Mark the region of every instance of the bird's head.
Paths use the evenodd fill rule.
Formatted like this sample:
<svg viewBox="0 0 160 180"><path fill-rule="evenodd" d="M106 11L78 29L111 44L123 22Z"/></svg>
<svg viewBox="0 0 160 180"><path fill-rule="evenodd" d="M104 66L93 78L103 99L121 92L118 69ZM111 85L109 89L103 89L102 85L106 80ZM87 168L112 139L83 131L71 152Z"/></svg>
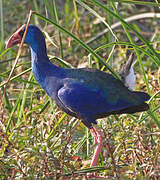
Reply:
<svg viewBox="0 0 160 180"><path fill-rule="evenodd" d="M24 43L28 44L30 46L34 46L39 42L43 40L44 40L44 38L43 34L37 26L31 24L28 26L28 30L25 38ZM23 36L24 33L26 28L26 24L23 25L10 37L6 46L6 48L9 48L21 43Z"/></svg>

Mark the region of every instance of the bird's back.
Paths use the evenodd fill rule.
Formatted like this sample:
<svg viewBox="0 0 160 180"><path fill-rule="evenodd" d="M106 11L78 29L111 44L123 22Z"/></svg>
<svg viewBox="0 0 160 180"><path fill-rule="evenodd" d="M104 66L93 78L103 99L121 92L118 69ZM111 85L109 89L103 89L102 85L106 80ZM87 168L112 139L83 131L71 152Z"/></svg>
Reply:
<svg viewBox="0 0 160 180"><path fill-rule="evenodd" d="M133 113L143 111L148 109L150 107L144 102L149 99L149 95L145 93L141 92L133 92L128 89L121 81L116 79L110 74L94 69L88 69L65 69L65 78L62 80L63 84L57 93L57 104L61 104L61 108L68 113L80 119L88 119L84 123L89 127L91 123L95 123L96 118L101 118L111 114Z"/></svg>

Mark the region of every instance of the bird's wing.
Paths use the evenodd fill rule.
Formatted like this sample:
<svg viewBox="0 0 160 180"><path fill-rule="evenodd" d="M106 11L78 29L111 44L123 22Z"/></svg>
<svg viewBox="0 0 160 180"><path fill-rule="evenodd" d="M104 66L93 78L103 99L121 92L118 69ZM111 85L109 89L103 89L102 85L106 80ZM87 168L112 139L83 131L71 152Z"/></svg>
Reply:
<svg viewBox="0 0 160 180"><path fill-rule="evenodd" d="M132 105L129 101L121 100L120 95L121 97L121 90L117 89L113 89L107 92L101 87L96 87L94 88L87 85L82 82L72 82L68 83L65 83L63 87L60 88L57 95L59 99L64 106L66 108L75 113L79 115L91 116L92 117L98 114L110 112L125 108L126 108Z"/></svg>

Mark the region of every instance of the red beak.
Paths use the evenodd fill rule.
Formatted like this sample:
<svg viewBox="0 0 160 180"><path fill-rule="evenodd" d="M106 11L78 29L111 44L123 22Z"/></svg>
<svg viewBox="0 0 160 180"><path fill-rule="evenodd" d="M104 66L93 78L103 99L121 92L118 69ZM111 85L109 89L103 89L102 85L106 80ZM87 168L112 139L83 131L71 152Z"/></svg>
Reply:
<svg viewBox="0 0 160 180"><path fill-rule="evenodd" d="M18 34L21 32L25 26L25 24L21 26L9 39L7 43L6 48L9 48L14 46L20 43L21 43L22 37Z"/></svg>

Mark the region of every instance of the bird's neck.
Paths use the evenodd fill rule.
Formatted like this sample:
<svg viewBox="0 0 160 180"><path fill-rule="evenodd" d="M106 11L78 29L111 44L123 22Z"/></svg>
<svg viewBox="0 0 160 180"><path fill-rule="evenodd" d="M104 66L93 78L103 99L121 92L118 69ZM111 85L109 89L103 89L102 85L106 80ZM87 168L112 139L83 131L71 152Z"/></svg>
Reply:
<svg viewBox="0 0 160 180"><path fill-rule="evenodd" d="M35 44L31 46L30 45L31 53L32 65L32 69L34 76L36 80L41 86L41 87L45 89L48 94L49 94L49 90L47 89L48 87L49 81L53 81L51 82L56 85L57 80L63 77L63 69L51 63L47 55L45 43L43 45L42 41L41 43Z"/></svg>
<svg viewBox="0 0 160 180"><path fill-rule="evenodd" d="M45 40L43 40L35 42L30 45L31 53L32 62L35 63L45 63L49 62L48 55L47 57L46 45Z"/></svg>

